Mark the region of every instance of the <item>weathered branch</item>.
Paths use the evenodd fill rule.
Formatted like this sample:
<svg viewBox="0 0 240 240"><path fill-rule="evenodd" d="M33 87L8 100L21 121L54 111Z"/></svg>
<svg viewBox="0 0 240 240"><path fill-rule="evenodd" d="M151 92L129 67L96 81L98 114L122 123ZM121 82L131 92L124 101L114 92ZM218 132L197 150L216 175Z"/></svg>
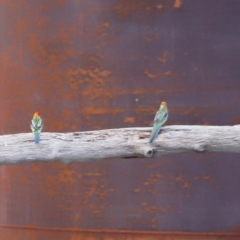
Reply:
<svg viewBox="0 0 240 240"><path fill-rule="evenodd" d="M232 126L167 126L163 128L155 141L151 144L147 143L150 134L151 128L126 128L84 132L62 133L42 133L40 144L34 144L32 133L26 133L10 135L4 135L0 136L0 164L12 164L20 162L45 161L56 161L66 163L88 161L110 158L125 158L140 157L144 158L157 157L166 154L194 152L231 152L240 153L240 125Z"/></svg>

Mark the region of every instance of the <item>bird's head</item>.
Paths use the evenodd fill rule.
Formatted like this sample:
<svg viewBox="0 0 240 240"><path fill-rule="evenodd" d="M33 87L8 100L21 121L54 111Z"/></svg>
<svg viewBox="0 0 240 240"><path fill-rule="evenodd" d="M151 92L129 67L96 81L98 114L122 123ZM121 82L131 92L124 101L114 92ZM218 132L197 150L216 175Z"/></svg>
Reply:
<svg viewBox="0 0 240 240"><path fill-rule="evenodd" d="M166 108L167 106L166 102L162 101L164 102L161 102L160 108Z"/></svg>
<svg viewBox="0 0 240 240"><path fill-rule="evenodd" d="M161 102L162 107L163 106L166 106L166 102L162 101L164 102Z"/></svg>
<svg viewBox="0 0 240 240"><path fill-rule="evenodd" d="M40 117L40 112L35 112L34 115L36 117Z"/></svg>

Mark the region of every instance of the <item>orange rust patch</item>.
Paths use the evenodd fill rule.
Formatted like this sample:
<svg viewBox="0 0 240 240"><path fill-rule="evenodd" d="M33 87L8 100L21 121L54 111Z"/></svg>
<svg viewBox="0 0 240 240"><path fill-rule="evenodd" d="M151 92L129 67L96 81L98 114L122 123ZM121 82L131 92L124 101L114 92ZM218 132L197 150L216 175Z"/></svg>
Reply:
<svg viewBox="0 0 240 240"><path fill-rule="evenodd" d="M144 40L148 42L151 42L152 40L152 39L148 37L144 37Z"/></svg>
<svg viewBox="0 0 240 240"><path fill-rule="evenodd" d="M156 8L160 10L161 9L163 9L163 5L162 4L158 4L157 6L156 4Z"/></svg>
<svg viewBox="0 0 240 240"><path fill-rule="evenodd" d="M151 213L157 213L158 212L158 208L156 206L152 206L150 207L145 209L146 212Z"/></svg>
<svg viewBox="0 0 240 240"><path fill-rule="evenodd" d="M160 73L155 73L157 74L150 73L147 69L146 71L145 69L144 74L148 76L146 77L153 79L158 77L162 74Z"/></svg>
<svg viewBox="0 0 240 240"><path fill-rule="evenodd" d="M102 217L102 215L103 211L107 208L105 206L101 205L95 205L91 204L90 207L90 208L93 212L96 218L98 218Z"/></svg>
<svg viewBox="0 0 240 240"><path fill-rule="evenodd" d="M78 214L73 215L72 220L75 222L79 220L80 216L79 212Z"/></svg>
<svg viewBox="0 0 240 240"><path fill-rule="evenodd" d="M153 195L156 195L159 191L158 190L154 190L150 189L147 191Z"/></svg>
<svg viewBox="0 0 240 240"><path fill-rule="evenodd" d="M99 98L107 103L108 98L114 98L114 91L109 91L109 88L112 88L111 83L107 78L111 75L111 72L102 68L101 66L100 59L94 56L91 56L87 58L84 56L82 56L82 61L86 61L89 64L93 65L97 65L96 67L92 67L88 69L82 68L72 69L68 69L66 73L67 77L69 80L70 85L72 89L81 89L81 94L82 96L86 96L90 99L94 99Z"/></svg>
<svg viewBox="0 0 240 240"><path fill-rule="evenodd" d="M162 74L165 76L176 76L178 74L171 72L173 71L167 71Z"/></svg>
<svg viewBox="0 0 240 240"><path fill-rule="evenodd" d="M190 188L192 186L188 183L186 181L182 187L183 188Z"/></svg>
<svg viewBox="0 0 240 240"><path fill-rule="evenodd" d="M166 64L167 60L166 56L167 58L168 52L164 52L163 57L159 58L156 59L161 62L163 65L164 67Z"/></svg>
<svg viewBox="0 0 240 240"><path fill-rule="evenodd" d="M185 180L181 177L178 177L174 179L176 180L174 181L179 182L183 182Z"/></svg>
<svg viewBox="0 0 240 240"><path fill-rule="evenodd" d="M85 176L100 176L104 175L104 173L98 172L90 172L88 173L84 173Z"/></svg>
<svg viewBox="0 0 240 240"><path fill-rule="evenodd" d="M149 169L153 169L161 165L161 163L156 163L148 166Z"/></svg>
<svg viewBox="0 0 240 240"><path fill-rule="evenodd" d="M234 117L233 120L234 125L239 124L240 124L240 118L238 117Z"/></svg>
<svg viewBox="0 0 240 240"><path fill-rule="evenodd" d="M84 181L84 184L86 184L88 190L85 193L85 199L83 203L87 203L90 199L91 197L95 195L99 197L99 198L103 200L103 199L107 198L110 193L114 191L115 190L111 188L107 188L109 181L105 179L99 178L93 178L93 180L90 176L90 179ZM95 175L94 177L96 177Z"/></svg>
<svg viewBox="0 0 240 240"><path fill-rule="evenodd" d="M46 26L47 25L49 21L43 18L39 18L37 22L38 26L41 27Z"/></svg>
<svg viewBox="0 0 240 240"><path fill-rule="evenodd" d="M205 120L203 120L203 124L208 126L209 125L210 125L209 121Z"/></svg>
<svg viewBox="0 0 240 240"><path fill-rule="evenodd" d="M197 107L191 106L191 107L183 111L182 110L182 115L190 115L199 116L199 109Z"/></svg>
<svg viewBox="0 0 240 240"><path fill-rule="evenodd" d="M212 178L209 176L198 176L194 178L195 181L200 180L209 180Z"/></svg>
<svg viewBox="0 0 240 240"><path fill-rule="evenodd" d="M157 224L157 219L156 218L152 218L151 223L152 221L152 228L156 228Z"/></svg>
<svg viewBox="0 0 240 240"><path fill-rule="evenodd" d="M65 116L64 117L70 118L73 114L73 112L67 109L62 109L61 113L63 113L61 114Z"/></svg>
<svg viewBox="0 0 240 240"><path fill-rule="evenodd" d="M133 12L144 12L150 8L151 7L149 2L147 1L141 1L140 5L139 2L139 0L135 1L124 0L120 0L118 5L115 6L114 9L116 12L118 16L118 17L122 18L127 16L128 15Z"/></svg>
<svg viewBox="0 0 240 240"><path fill-rule="evenodd" d="M155 113L157 109L153 107L146 108L146 107L139 106L135 108L134 111L135 112L139 114L140 113L154 114Z"/></svg>
<svg viewBox="0 0 240 240"><path fill-rule="evenodd" d="M154 214L158 213L162 214L166 213L169 209L169 207L166 207L162 209L159 209L157 206L153 205L154 206L147 207L143 209L136 209L133 211L134 213L143 214L149 213ZM141 204L142 206L146 206L147 204L144 203L144 204L145 205ZM128 210L130 210L129 208Z"/></svg>
<svg viewBox="0 0 240 240"><path fill-rule="evenodd" d="M110 23L108 22L106 22L102 24L102 27L107 28L109 28L110 27Z"/></svg>
<svg viewBox="0 0 240 240"><path fill-rule="evenodd" d="M156 183L161 183L160 179L165 177L161 174L151 174L149 178L143 183L145 186L152 185Z"/></svg>
<svg viewBox="0 0 240 240"><path fill-rule="evenodd" d="M154 74L149 72L148 70L145 70L144 73L148 77L152 79L158 78L160 76L177 76L177 74L172 72L173 71L167 71Z"/></svg>
<svg viewBox="0 0 240 240"><path fill-rule="evenodd" d="M180 8L182 4L182 0L175 0L174 4L174 8Z"/></svg>
<svg viewBox="0 0 240 240"><path fill-rule="evenodd" d="M133 117L125 117L124 119L124 123L135 123L135 118Z"/></svg>
<svg viewBox="0 0 240 240"><path fill-rule="evenodd" d="M142 190L138 188L139 189L136 189L132 190L136 193L140 192Z"/></svg>

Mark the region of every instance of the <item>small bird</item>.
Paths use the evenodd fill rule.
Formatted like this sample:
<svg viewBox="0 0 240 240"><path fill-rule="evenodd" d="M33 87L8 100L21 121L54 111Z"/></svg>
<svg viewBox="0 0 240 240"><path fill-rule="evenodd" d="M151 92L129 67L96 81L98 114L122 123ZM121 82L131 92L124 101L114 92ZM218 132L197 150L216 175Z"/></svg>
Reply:
<svg viewBox="0 0 240 240"><path fill-rule="evenodd" d="M40 113L39 112L35 112L33 116L33 119L31 121L30 127L34 135L34 137L35 143L39 143L40 139L40 133L43 127L43 122L40 116Z"/></svg>
<svg viewBox="0 0 240 240"><path fill-rule="evenodd" d="M166 102L162 102L159 109L156 113L153 123L150 125L153 125L153 128L150 136L149 143L152 143L157 136L160 131L161 128L163 124L167 121L168 117L168 111L167 107Z"/></svg>

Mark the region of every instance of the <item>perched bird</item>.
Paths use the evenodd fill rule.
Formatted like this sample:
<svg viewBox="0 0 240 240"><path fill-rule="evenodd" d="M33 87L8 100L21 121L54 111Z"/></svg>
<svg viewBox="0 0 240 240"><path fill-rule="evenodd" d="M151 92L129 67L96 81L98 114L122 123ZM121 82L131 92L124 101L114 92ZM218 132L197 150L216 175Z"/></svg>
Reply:
<svg viewBox="0 0 240 240"><path fill-rule="evenodd" d="M153 128L150 136L149 143L152 143L157 136L160 131L161 128L163 124L167 121L168 117L168 111L167 107L166 102L162 102L159 109L156 113L153 123L152 122Z"/></svg>
<svg viewBox="0 0 240 240"><path fill-rule="evenodd" d="M40 133L43 127L43 122L40 116L40 113L39 112L35 112L33 116L33 119L31 121L30 127L34 135L34 137L35 143L39 143L40 139Z"/></svg>

